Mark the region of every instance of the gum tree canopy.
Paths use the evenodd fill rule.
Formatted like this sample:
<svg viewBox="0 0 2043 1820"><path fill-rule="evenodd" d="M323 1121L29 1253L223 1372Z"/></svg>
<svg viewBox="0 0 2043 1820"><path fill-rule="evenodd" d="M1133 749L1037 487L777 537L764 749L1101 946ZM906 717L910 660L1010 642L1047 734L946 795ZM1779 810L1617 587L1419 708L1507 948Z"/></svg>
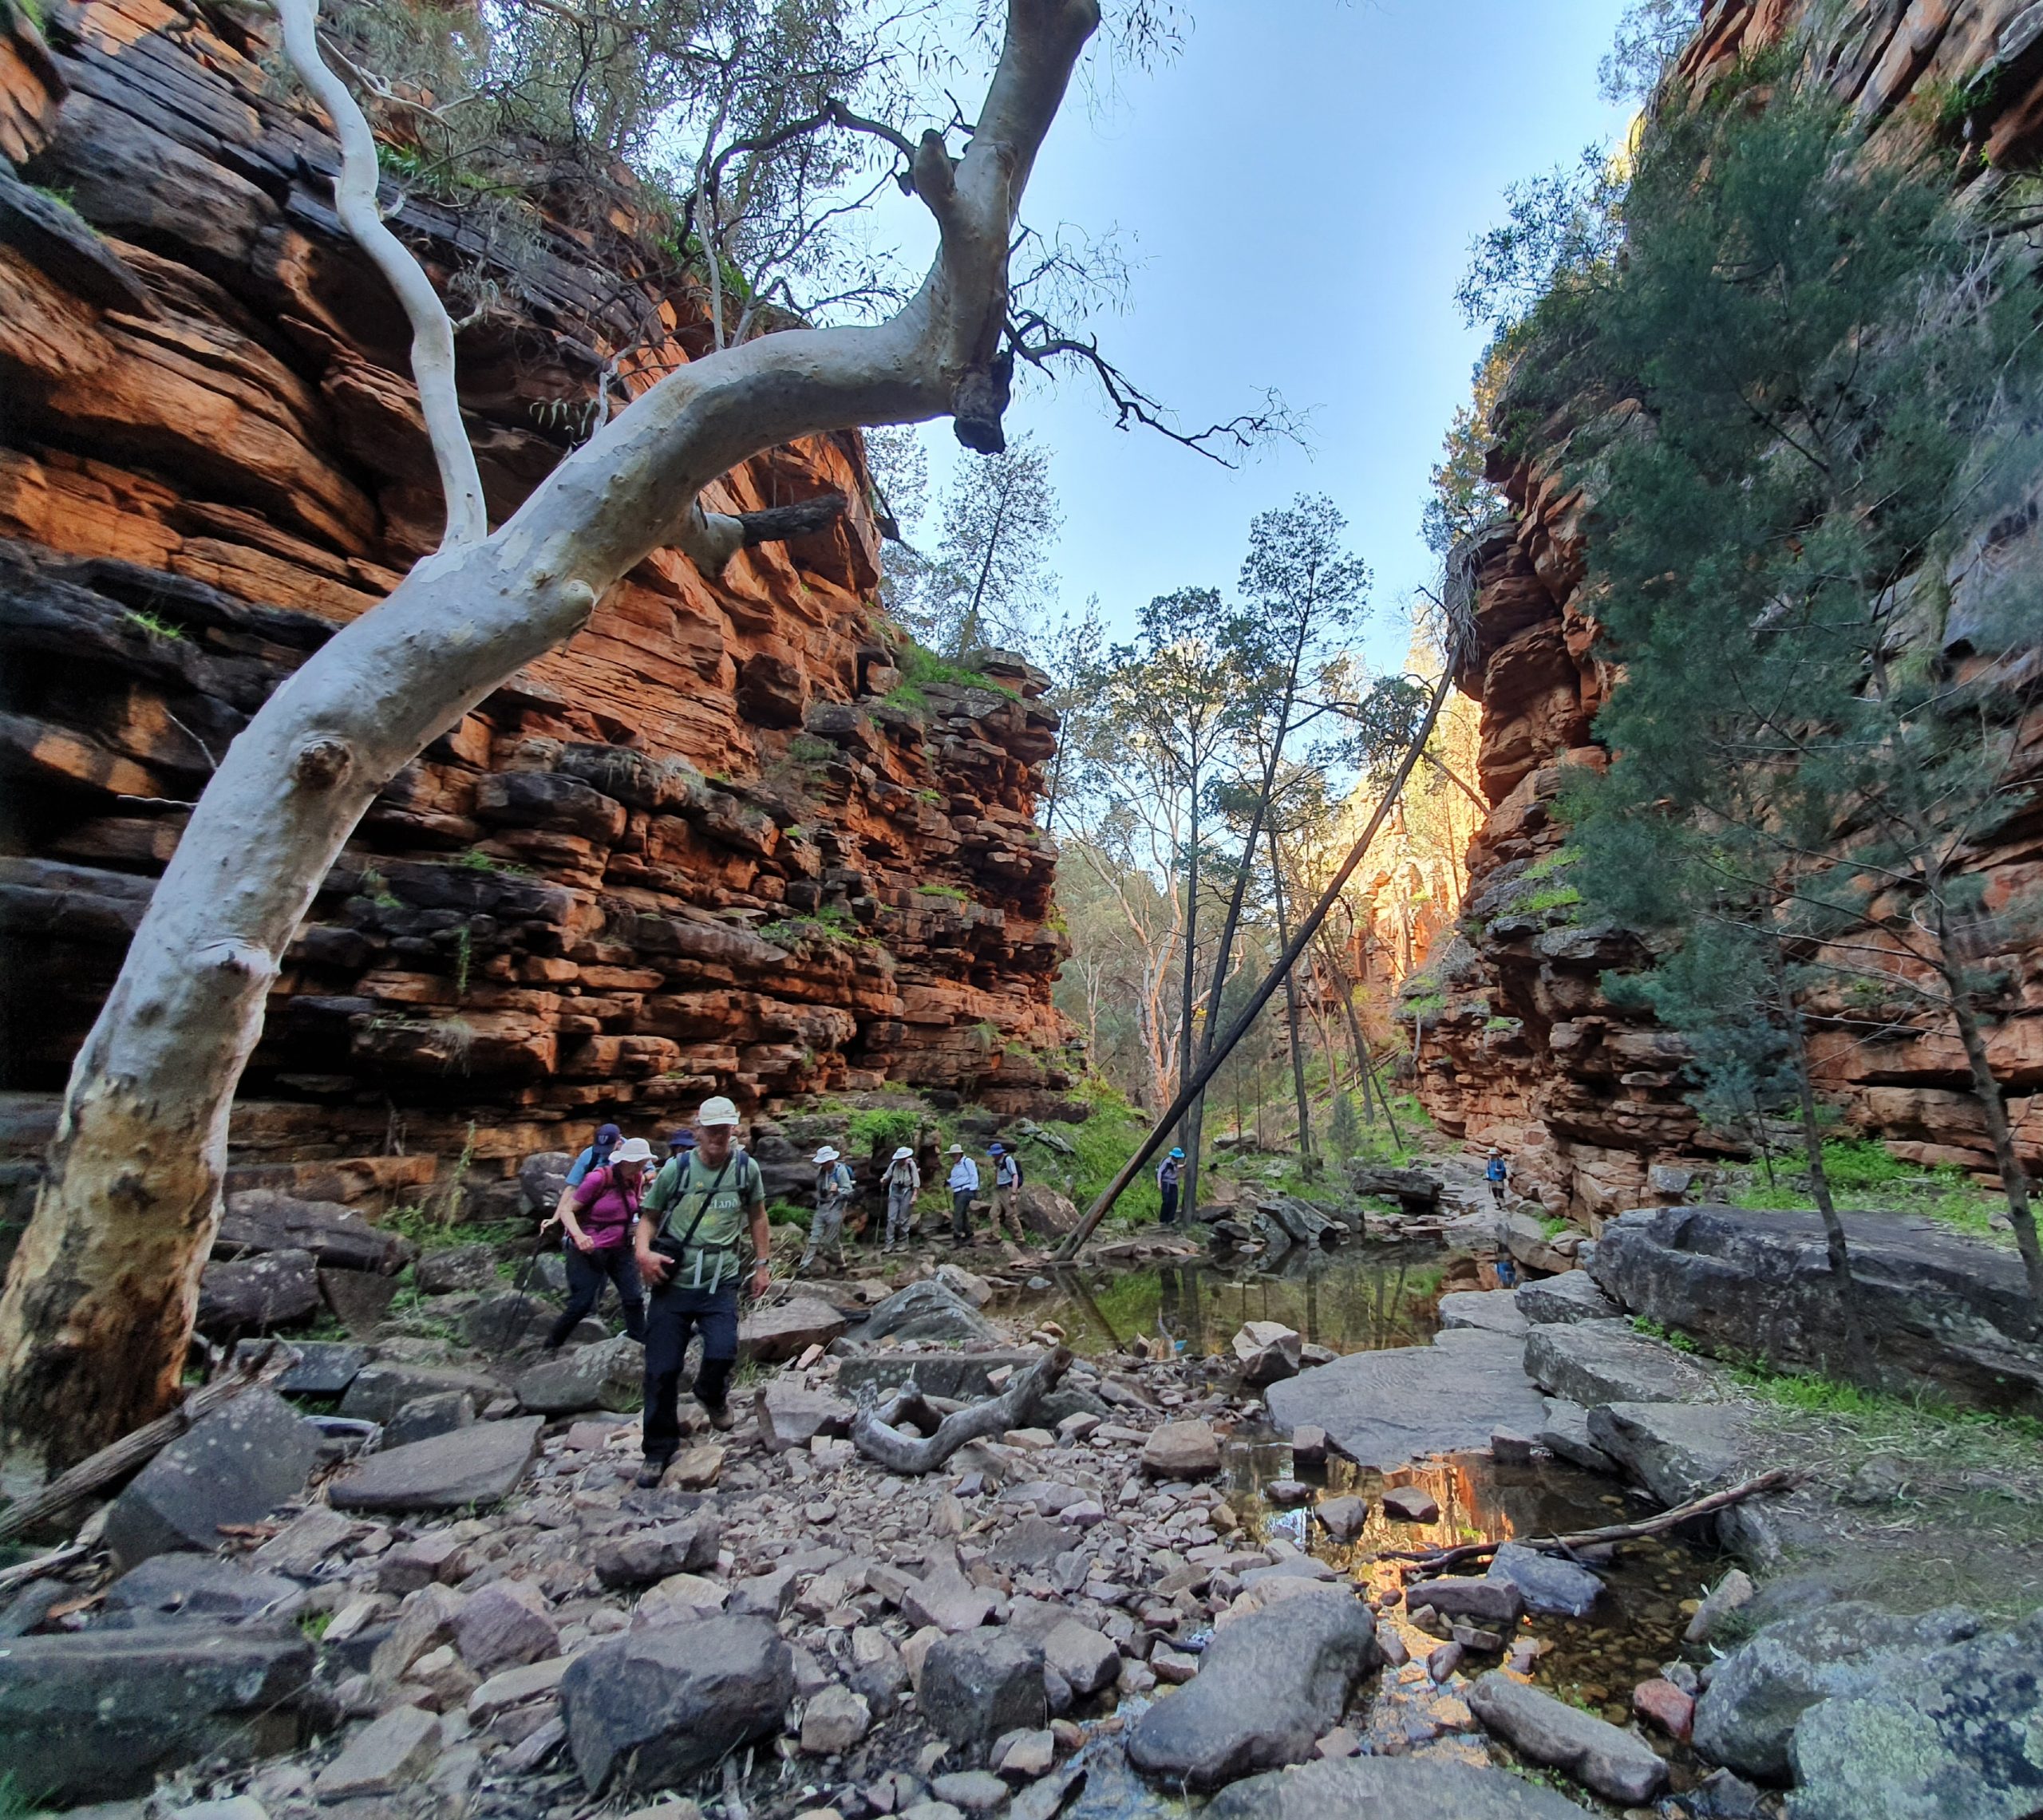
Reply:
<svg viewBox="0 0 2043 1820"><path fill-rule="evenodd" d="M210 783L136 934L119 977L73 1066L34 1215L0 1300L0 1439L61 1467L157 1414L175 1399L220 1198L229 1109L283 954L328 867L380 789L433 739L520 669L582 628L607 588L655 547L679 546L706 574L717 573L757 528L702 508L700 490L754 453L819 432L950 417L969 446L998 449L1011 361L1041 357L1016 330L1008 273L1018 206L1036 155L1101 15L1094 0L1009 0L999 61L962 155L933 130L912 142L887 130L938 231L939 250L922 286L893 316L871 326L791 329L718 348L640 395L548 476L506 523L488 533L453 399L452 337L441 300L377 217L374 142L348 92L320 60L311 0L283 0L290 61L333 119L346 156L337 197L342 220L390 278L413 321L414 367L449 503L448 540L376 609L343 628L284 684L233 744Z"/></svg>

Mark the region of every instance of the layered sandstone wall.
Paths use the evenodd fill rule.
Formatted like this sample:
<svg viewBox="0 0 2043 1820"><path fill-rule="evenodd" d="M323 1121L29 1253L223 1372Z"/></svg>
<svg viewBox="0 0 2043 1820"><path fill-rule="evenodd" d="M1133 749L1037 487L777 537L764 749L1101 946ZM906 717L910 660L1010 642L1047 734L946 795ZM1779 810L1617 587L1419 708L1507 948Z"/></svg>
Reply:
<svg viewBox="0 0 2043 1820"><path fill-rule="evenodd" d="M1457 681L1482 709L1478 778L1492 809L1471 848L1464 933L1406 993L1422 1021L1420 1092L1444 1129L1512 1152L1519 1182L1556 1210L1594 1217L1657 1199L1653 1166L1713 1161L1720 1151L1685 1103L1683 1043L1605 998L1602 973L1638 968L1650 957L1628 931L1584 921L1567 883L1563 829L1554 817L1567 765L1605 763L1593 731L1596 712L1619 681L1599 647L1591 604L1583 596L1588 503L1566 476L1576 420L1563 412L1542 433L1529 460L1496 463L1509 515L1458 552L1451 580L1472 606L1478 637ZM1804 0L1717 0L1678 65L1672 105L1701 90L1744 57L1800 34L1808 62L1881 137L1920 135L1958 105L1970 141L1998 171L2032 165L2043 152L2043 7L2009 0L1873 0L1821 10ZM1854 1124L1914 1160L1990 1171L1992 1159L1954 1032L1903 1025L1880 1042L1834 1032L1818 1038L1824 1088ZM1996 928L1994 914L2043 884L2043 812L2013 821L1967 863L1989 875L1980 965L2006 979L1989 1048L2029 1164L2043 1169L2043 953L1994 950L2016 927ZM2005 657L1972 650L1965 605L1981 556L1976 543L1946 578L1945 656L1957 667ZM2037 535L2033 514L1994 527L2003 560ZM2025 729L2036 781L2043 782L2043 705ZM2043 674L2043 649L2016 657Z"/></svg>
<svg viewBox="0 0 2043 1820"><path fill-rule="evenodd" d="M676 551L657 552L603 600L587 629L445 732L381 796L331 873L287 958L233 1126L238 1177L354 1195L430 1177L436 1151L499 1168L599 1115L662 1123L717 1090L760 1108L801 1093L914 1084L1013 1111L1041 1107L1068 1083L1050 985L1066 945L1051 901L1057 852L1033 817L1056 728L1039 672L995 656L984 680L903 684L877 606L878 541L855 436L778 449L725 477L706 503L739 511L840 492L850 506L832 531L747 551L713 585ZM267 15L203 0L98 0L53 6L41 30L0 0L0 877L6 1143L30 1149L192 800L227 740L331 630L371 607L437 536L437 499L396 305L330 212L331 139L277 74ZM628 188L564 176L511 235L498 218L411 197L393 221L445 289L493 299L459 339L460 390L494 519L508 515L585 429L604 361L616 354L634 389L707 348L700 297L641 227Z"/></svg>

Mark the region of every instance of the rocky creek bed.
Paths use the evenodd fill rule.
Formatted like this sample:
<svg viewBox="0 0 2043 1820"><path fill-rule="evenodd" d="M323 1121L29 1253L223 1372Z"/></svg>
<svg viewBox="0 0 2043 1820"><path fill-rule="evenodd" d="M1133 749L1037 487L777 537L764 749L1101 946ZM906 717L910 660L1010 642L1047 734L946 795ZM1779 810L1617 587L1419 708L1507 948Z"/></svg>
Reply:
<svg viewBox="0 0 2043 1820"><path fill-rule="evenodd" d="M94 1553L16 1587L0 1613L0 1751L16 1794L140 1820L204 1808L204 1820L496 1820L703 1810L733 1820L1109 1817L1208 1808L1217 1818L1330 1814L2005 1817L2043 1803L2021 1740L2037 1716L2036 1625L2008 1588L2036 1585L2033 1539L2019 1522L1989 1522L1967 1557L1994 1597L1938 1610L1953 1582L1917 1573L1914 1599L1851 1570L1938 1556L1922 1510L2018 1509L2033 1488L2005 1468L1907 1459L1879 1471L1714 1364L1637 1331L1582 1269L1492 1291L1466 1254L1377 1242L1213 1269L1178 1243L1143 1241L1077 1281L1020 1255L980 1273L920 1257L923 1281L811 1285L748 1321L742 1419L722 1435L701 1424L660 1488L635 1488L637 1350L597 1327L551 1361L528 1351L544 1302L437 1259L441 1334L308 1344L279 1386L251 1390L161 1454L81 1534ZM1096 1317L1105 1328L1027 1427L987 1437L919 1479L881 1469L848 1439L858 1405L914 1376L940 1413L994 1392ZM1787 1457L1813 1470L1790 1498L1737 1506L1717 1526L1554 1557L1517 1546L1432 1577L1391 1554L1626 1522ZM1720 1547L1773 1576L1757 1592Z"/></svg>

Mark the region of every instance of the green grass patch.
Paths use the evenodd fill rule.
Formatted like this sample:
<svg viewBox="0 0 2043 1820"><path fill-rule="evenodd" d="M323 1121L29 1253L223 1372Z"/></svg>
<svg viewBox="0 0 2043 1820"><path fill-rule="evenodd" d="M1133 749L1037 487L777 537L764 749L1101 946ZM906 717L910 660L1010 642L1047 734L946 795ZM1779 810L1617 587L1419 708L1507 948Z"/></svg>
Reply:
<svg viewBox="0 0 2043 1820"><path fill-rule="evenodd" d="M1685 1333L1669 1328L1648 1317L1636 1315L1630 1318L1630 1324L1634 1330L1647 1337L1661 1341L1677 1352L1688 1354L1694 1354L1700 1351L1695 1340Z"/></svg>
<svg viewBox="0 0 2043 1820"><path fill-rule="evenodd" d="M143 609L124 609L122 618L152 638L172 642L183 641L187 635L182 628L155 614Z"/></svg>
<svg viewBox="0 0 2043 1820"><path fill-rule="evenodd" d="M2002 1245L2013 1245L2012 1232L1993 1222L2006 1216L2005 1198L1997 1191L1982 1188L1961 1167L1946 1163L1925 1169L1896 1157L1877 1139L1833 1139L1823 1143L1824 1169L1840 1211L1900 1211L1930 1218L1964 1235ZM1776 1156L1772 1183L1757 1166L1744 1170L1727 1196L1733 1206L1755 1210L1805 1210L1814 1205L1803 1159L1797 1155Z"/></svg>
<svg viewBox="0 0 2043 1820"><path fill-rule="evenodd" d="M424 1250L448 1249L472 1244L502 1245L515 1242L530 1230L524 1223L516 1221L467 1222L445 1221L437 1210L428 1206L409 1205L389 1210L377 1223L384 1230L397 1233Z"/></svg>
<svg viewBox="0 0 2043 1820"><path fill-rule="evenodd" d="M783 948L800 950L823 945L856 946L866 941L850 911L840 904L825 904L816 913L776 919L761 925L757 932L762 939Z"/></svg>
<svg viewBox="0 0 2043 1820"><path fill-rule="evenodd" d="M946 884L919 884L913 888L916 895L946 899L962 903L971 902L970 894L961 887Z"/></svg>
<svg viewBox="0 0 2043 1820"><path fill-rule="evenodd" d="M1068 1157L1041 1143L1024 1140L1024 1161L1029 1178L1066 1194L1083 1213L1114 1178L1148 1132L1152 1120L1132 1106L1120 1092L1100 1078L1088 1076L1073 1092L1093 1107L1091 1115L1080 1123L1046 1122L1042 1127L1073 1147ZM1161 1210L1152 1161L1138 1173L1116 1202L1111 1223L1127 1228L1154 1222Z"/></svg>
<svg viewBox="0 0 2043 1820"><path fill-rule="evenodd" d="M810 1210L788 1202L780 1200L769 1203L766 1210L769 1224L793 1226L805 1229L810 1221Z"/></svg>

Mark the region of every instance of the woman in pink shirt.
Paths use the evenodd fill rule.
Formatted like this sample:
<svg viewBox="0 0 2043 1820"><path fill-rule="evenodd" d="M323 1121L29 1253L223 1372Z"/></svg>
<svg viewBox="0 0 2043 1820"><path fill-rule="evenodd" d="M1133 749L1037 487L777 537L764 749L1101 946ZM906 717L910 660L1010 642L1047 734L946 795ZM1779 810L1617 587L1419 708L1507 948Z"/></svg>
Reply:
<svg viewBox="0 0 2043 1820"><path fill-rule="evenodd" d="M632 1243L646 1170L653 1159L646 1140L633 1137L619 1144L604 1167L591 1169L572 1192L560 1215L567 1235L566 1264L570 1295L567 1307L549 1333L547 1349L558 1349L578 1323L597 1308L606 1281L615 1285L622 1306L626 1335L642 1342L645 1332L643 1295Z"/></svg>

